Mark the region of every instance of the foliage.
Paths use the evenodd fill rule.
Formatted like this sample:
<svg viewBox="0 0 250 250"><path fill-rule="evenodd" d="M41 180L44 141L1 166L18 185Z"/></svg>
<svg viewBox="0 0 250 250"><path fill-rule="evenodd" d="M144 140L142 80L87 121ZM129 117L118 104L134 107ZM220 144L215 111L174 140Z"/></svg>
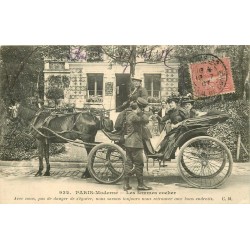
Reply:
<svg viewBox="0 0 250 250"><path fill-rule="evenodd" d="M192 62L193 57L198 55L200 54L211 53L212 46L198 45L194 46L190 45L186 46L186 45L175 46L174 48L173 57L175 57L180 63L180 67L178 72L179 76L178 75L179 80L178 84L179 88L178 92L182 95L186 95L186 93L192 93L192 87L190 74L189 69L189 63Z"/></svg>
<svg viewBox="0 0 250 250"><path fill-rule="evenodd" d="M127 68L130 67L130 74L131 76L135 75L136 71L136 65L143 63L156 63L163 62L167 49L162 46L154 45L149 46L141 45L143 46L135 45L128 45L122 46L118 45L120 46L101 46L102 50L102 52L108 56L111 68L113 64L118 64L123 66L124 68L123 73L125 73Z"/></svg>
<svg viewBox="0 0 250 250"><path fill-rule="evenodd" d="M196 101L195 105L195 109L203 111L207 111L216 110L224 111L231 116L225 123L221 123L209 129L209 134L212 136L217 138L226 144L230 150L233 156L234 160L236 160L236 155L238 134L239 135L240 133L242 142L245 146L249 153L249 145L250 141L249 134L250 130L249 125L249 106L247 102L243 100L232 101L220 102L222 101L212 102L205 102L202 100ZM242 148L240 157L240 161L250 161L249 157Z"/></svg>
<svg viewBox="0 0 250 250"><path fill-rule="evenodd" d="M243 98L244 94L244 88L247 75L249 71L250 55L250 50L249 46L205 46L201 45L191 46L186 46L175 46L174 49L173 56L178 59L180 63L179 76L179 91L183 96L187 93L192 93L192 89L190 73L188 64L194 61L194 56L201 54L213 54L219 57L229 57L230 59L234 82L236 90L235 94L226 95L226 99L234 99Z"/></svg>
<svg viewBox="0 0 250 250"><path fill-rule="evenodd" d="M52 86L54 87L50 87L47 92L46 95L47 98L53 100L54 100L55 104L55 109L56 107L59 99L63 99L64 97L64 92L63 88L56 87Z"/></svg>
<svg viewBox="0 0 250 250"><path fill-rule="evenodd" d="M44 46L2 46L0 50L0 78L1 90L0 94L7 106L14 103L15 101L19 101L35 95L38 95L39 98L43 99L43 94L44 88L43 77L44 61L46 58L55 59L61 60L66 58L69 53L69 46Z"/></svg>
<svg viewBox="0 0 250 250"><path fill-rule="evenodd" d="M52 87L59 87L61 86L65 88L69 87L70 82L70 78L68 76L64 75L63 76L59 75L50 75L47 80L49 82L49 86Z"/></svg>
<svg viewBox="0 0 250 250"><path fill-rule="evenodd" d="M86 46L86 50L85 48L87 55L87 62L99 62L103 61L103 55L101 46Z"/></svg>
<svg viewBox="0 0 250 250"><path fill-rule="evenodd" d="M100 103L104 102L103 101L103 97L95 96L90 96L87 100L87 102Z"/></svg>
<svg viewBox="0 0 250 250"><path fill-rule="evenodd" d="M234 94L229 95L228 98L243 98L245 89L245 82L249 71L250 57L250 47L248 46L242 45L238 46L234 46L230 45L232 46L217 46L215 53L217 53L225 57L229 57L231 62L231 67L234 81L236 89L236 93Z"/></svg>
<svg viewBox="0 0 250 250"><path fill-rule="evenodd" d="M36 143L34 138L29 135L29 130L27 127L23 127L20 123L9 121L11 120L6 120L7 125L2 133L2 138L0 146L0 160L5 160L9 161L14 160L27 160L38 156L38 152ZM50 155L56 154L64 152L65 148L63 144L51 144L50 149Z"/></svg>
<svg viewBox="0 0 250 250"><path fill-rule="evenodd" d="M156 97L148 97L148 102L151 103L161 103L161 102L160 98Z"/></svg>

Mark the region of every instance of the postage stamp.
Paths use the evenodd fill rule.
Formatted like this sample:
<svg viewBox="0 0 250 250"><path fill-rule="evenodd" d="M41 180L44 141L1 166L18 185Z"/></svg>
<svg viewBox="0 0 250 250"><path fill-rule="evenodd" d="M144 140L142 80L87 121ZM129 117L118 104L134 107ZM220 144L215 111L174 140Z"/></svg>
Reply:
<svg viewBox="0 0 250 250"><path fill-rule="evenodd" d="M191 46L113 45L51 46L47 45L33 46L6 46L0 48L1 57L0 64L1 76L0 123L0 203L52 204L99 203L147 203L161 204L192 203L221 204L250 203L249 124L249 46Z"/></svg>
<svg viewBox="0 0 250 250"><path fill-rule="evenodd" d="M235 89L231 70L230 59L226 58L220 59L214 56L213 56L212 60L209 60L201 62L193 63L189 65L190 69L191 78L193 86L193 92L194 96L198 97L215 96L221 94L235 93Z"/></svg>

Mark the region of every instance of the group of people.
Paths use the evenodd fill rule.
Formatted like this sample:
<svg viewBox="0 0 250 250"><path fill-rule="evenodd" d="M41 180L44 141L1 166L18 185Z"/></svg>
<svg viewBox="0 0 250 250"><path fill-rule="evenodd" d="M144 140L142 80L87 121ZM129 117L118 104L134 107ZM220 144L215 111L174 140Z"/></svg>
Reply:
<svg viewBox="0 0 250 250"><path fill-rule="evenodd" d="M131 78L132 84L134 86L134 90L130 96L129 101L129 107L122 111L117 118L115 125L115 130L124 130L124 144L126 151L126 158L123 189L126 191L132 189L129 183L130 177L135 174L138 182L137 190L151 190L152 188L145 185L143 178L143 169L144 165L143 156L143 140L149 140L150 136L145 129L146 124L150 121L148 117L144 112L144 108L148 106L147 98L148 98L147 90L141 86L142 79L136 78ZM170 109L166 109L166 103L163 103L162 108L157 114L157 118L163 130L166 123L170 125L172 130L179 126L180 122L188 118L196 117L196 110L193 109L193 100L189 98L185 98L181 100L182 107L179 106L180 98L176 96L170 96L167 100ZM160 154L164 154L164 149L166 146L166 142L170 138L164 138L156 153Z"/></svg>

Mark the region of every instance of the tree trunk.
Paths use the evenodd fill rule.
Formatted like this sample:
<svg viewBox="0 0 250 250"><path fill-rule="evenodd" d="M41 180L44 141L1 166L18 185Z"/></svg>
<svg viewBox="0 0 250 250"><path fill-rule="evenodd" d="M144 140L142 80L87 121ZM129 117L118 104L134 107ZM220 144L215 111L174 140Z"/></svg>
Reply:
<svg viewBox="0 0 250 250"><path fill-rule="evenodd" d="M130 63L129 61L130 67L130 75L131 77L135 75L135 71L136 59L136 45L131 45L130 48L131 53L130 56Z"/></svg>
<svg viewBox="0 0 250 250"><path fill-rule="evenodd" d="M243 99L244 91L244 87L246 76L244 73L244 70L242 66L244 59L244 54L245 46L241 45L240 47L239 45L239 58L238 69L239 69L241 74L240 75L238 79L239 80L238 89L238 95L240 99Z"/></svg>

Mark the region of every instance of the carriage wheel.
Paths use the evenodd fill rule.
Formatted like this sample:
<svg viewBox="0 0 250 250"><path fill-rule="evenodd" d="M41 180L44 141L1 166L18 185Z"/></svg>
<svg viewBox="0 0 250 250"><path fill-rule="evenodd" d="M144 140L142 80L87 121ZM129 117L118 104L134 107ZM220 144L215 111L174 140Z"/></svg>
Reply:
<svg viewBox="0 0 250 250"><path fill-rule="evenodd" d="M219 167L214 171L210 171L204 172L202 176L198 173L197 174L197 169L191 167L191 168L188 167L186 162L185 161L183 156L181 159L181 162L182 166L185 170L185 171L193 177L202 178L213 177L220 173L224 168L226 164L226 159L224 157L222 158L223 160L220 167ZM186 160L187 162L187 159Z"/></svg>
<svg viewBox="0 0 250 250"><path fill-rule="evenodd" d="M91 175L94 179L101 183L108 184L117 183L122 177L124 173L125 163L126 159L124 151L117 145L116 144L108 143L103 143L96 146L90 151L88 159L88 168Z"/></svg>
<svg viewBox="0 0 250 250"><path fill-rule="evenodd" d="M225 144L218 140L218 139L207 136L200 136L192 139L186 142L181 148L177 159L179 172L185 181L189 184L194 187L203 188L215 188L223 184L228 177L230 176L232 169L233 162L231 153Z"/></svg>

